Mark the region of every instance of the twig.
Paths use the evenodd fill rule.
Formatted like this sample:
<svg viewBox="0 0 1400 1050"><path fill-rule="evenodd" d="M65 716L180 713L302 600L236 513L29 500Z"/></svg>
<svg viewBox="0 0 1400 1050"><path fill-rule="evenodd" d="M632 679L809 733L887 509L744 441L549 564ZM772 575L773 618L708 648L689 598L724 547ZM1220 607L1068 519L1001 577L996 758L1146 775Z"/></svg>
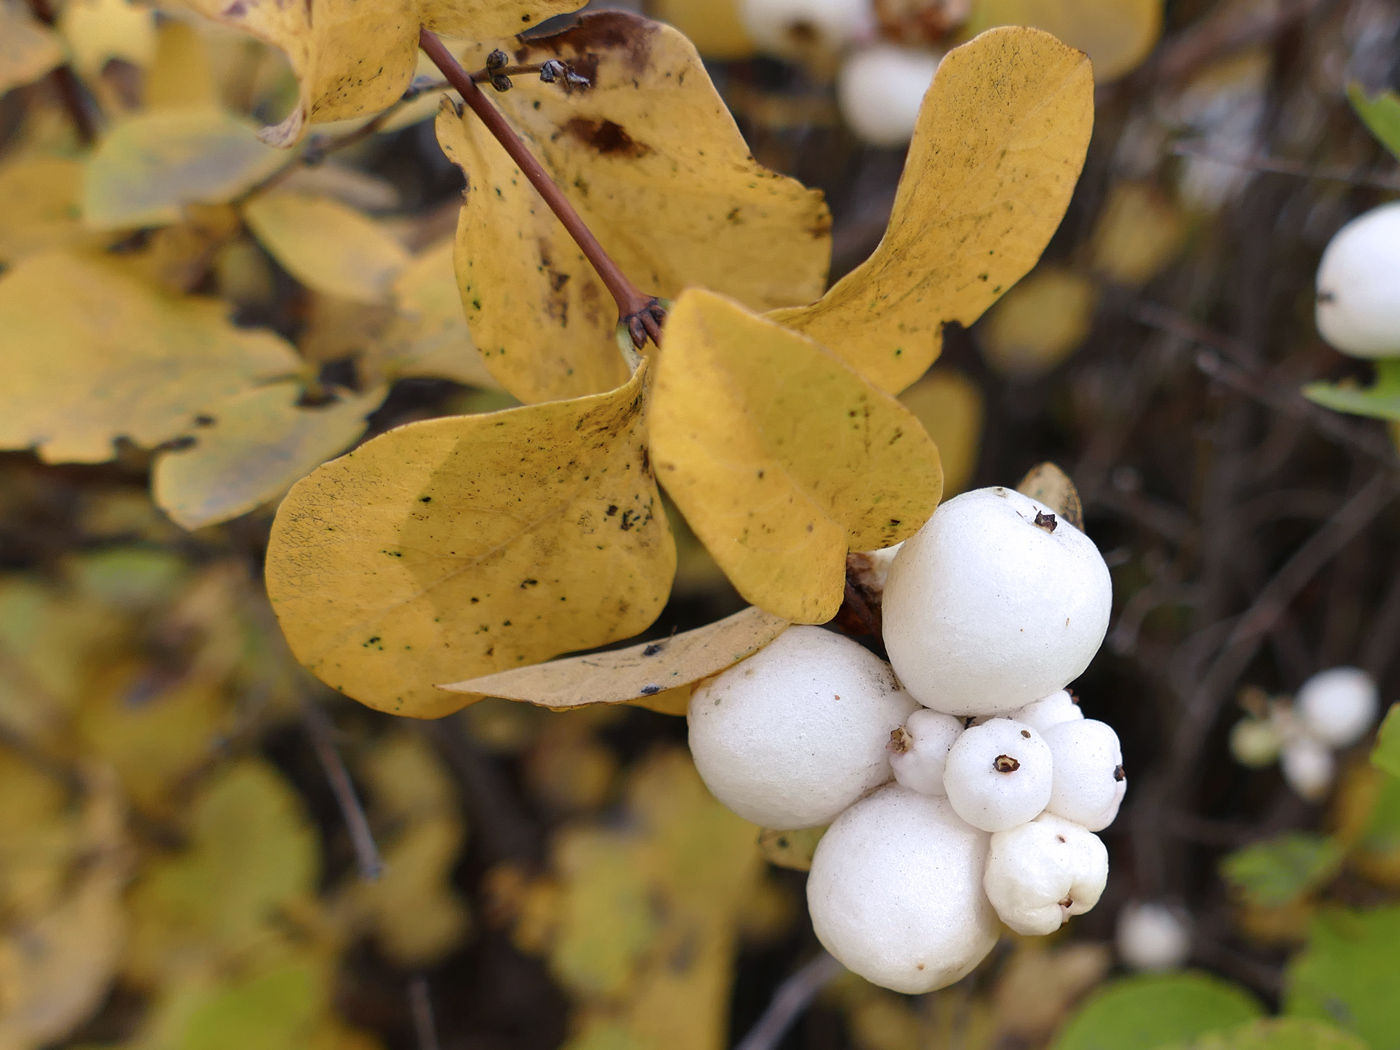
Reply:
<svg viewBox="0 0 1400 1050"><path fill-rule="evenodd" d="M410 1006L417 1042L418 1050L439 1050L439 1044L427 980L421 975L415 975L411 980L408 987Z"/></svg>
<svg viewBox="0 0 1400 1050"><path fill-rule="evenodd" d="M656 298L640 292L610 257L561 191L514 130L434 33L423 28L420 32L420 46L508 154L545 201L594 268L617 304L621 323L627 326L634 344L640 349L649 340L658 345L665 315Z"/></svg>
<svg viewBox="0 0 1400 1050"><path fill-rule="evenodd" d="M1400 176L1389 176L1370 174L1361 174L1339 167L1316 167L1303 163L1280 158L1254 155L1224 156L1210 153L1204 147L1190 143L1177 143L1173 148L1173 153L1178 156L1196 157L1227 166L1248 170L1282 174L1304 178L1335 181L1393 191L1400 190Z"/></svg>
<svg viewBox="0 0 1400 1050"><path fill-rule="evenodd" d="M81 145L91 145L96 139L96 124L84 89L69 63L64 63L53 70L50 75L59 93L62 102L73 124ZM36 18L47 26L53 26L56 21L56 13L48 0L28 0L30 10Z"/></svg>
<svg viewBox="0 0 1400 1050"><path fill-rule="evenodd" d="M840 974L844 968L831 955L823 951L780 985L763 1015L734 1050L774 1050L794 1021L802 1014L823 988Z"/></svg>
<svg viewBox="0 0 1400 1050"><path fill-rule="evenodd" d="M301 701L302 720L330 784L353 844L362 881L376 881L382 873L383 863L369 826L368 820L334 740L334 727L323 711L311 699L303 697Z"/></svg>

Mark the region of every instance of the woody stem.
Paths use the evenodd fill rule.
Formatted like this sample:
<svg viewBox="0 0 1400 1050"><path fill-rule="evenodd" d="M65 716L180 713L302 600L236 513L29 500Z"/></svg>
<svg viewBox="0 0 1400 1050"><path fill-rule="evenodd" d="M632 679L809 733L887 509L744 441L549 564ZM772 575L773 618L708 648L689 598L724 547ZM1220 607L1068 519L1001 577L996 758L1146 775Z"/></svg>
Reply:
<svg viewBox="0 0 1400 1050"><path fill-rule="evenodd" d="M561 191L514 130L435 34L426 29L420 29L420 47L500 144L545 201L583 253L616 301L622 323L627 325L637 346L641 347L649 336L654 343L659 337L660 309L654 298L639 291L610 257Z"/></svg>

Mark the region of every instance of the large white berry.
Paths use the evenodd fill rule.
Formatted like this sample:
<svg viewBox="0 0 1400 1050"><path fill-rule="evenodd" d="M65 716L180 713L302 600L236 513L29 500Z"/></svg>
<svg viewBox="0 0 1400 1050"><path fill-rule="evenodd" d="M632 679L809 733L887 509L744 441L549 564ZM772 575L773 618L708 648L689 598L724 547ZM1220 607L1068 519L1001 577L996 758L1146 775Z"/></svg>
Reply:
<svg viewBox="0 0 1400 1050"><path fill-rule="evenodd" d="M1068 690L1061 689L1012 713L1009 717L1028 726L1042 734L1051 726L1064 722L1082 720L1084 716L1081 709Z"/></svg>
<svg viewBox="0 0 1400 1050"><path fill-rule="evenodd" d="M1119 739L1111 727L1099 720L1086 719L1053 725L1044 733L1044 740L1052 754L1054 771L1052 792L1047 807L1049 812L1097 832L1107 827L1116 816L1126 790L1126 781Z"/></svg>
<svg viewBox="0 0 1400 1050"><path fill-rule="evenodd" d="M799 60L822 54L836 54L854 40L870 37L874 30L874 13L868 0L740 0L739 9L744 26L756 44L769 53Z"/></svg>
<svg viewBox="0 0 1400 1050"><path fill-rule="evenodd" d="M895 147L906 145L913 135L922 101L941 60L941 55L935 52L880 43L855 52L845 60L837 82L838 105L845 122L860 139L874 146Z"/></svg>
<svg viewBox="0 0 1400 1050"><path fill-rule="evenodd" d="M1346 224L1335 235L1323 254L1316 276L1316 324L1324 339L1339 351L1360 358L1400 357L1400 200L1381 205Z"/></svg>
<svg viewBox="0 0 1400 1050"><path fill-rule="evenodd" d="M1379 698L1376 683L1368 673L1356 667L1335 667L1315 674L1305 682L1296 695L1295 712L1311 736L1335 749L1346 748L1360 740L1374 723L1378 712Z"/></svg>
<svg viewBox="0 0 1400 1050"><path fill-rule="evenodd" d="M1325 744L1310 737L1301 735L1285 742L1282 752L1280 765L1285 780L1300 797L1311 802L1317 802L1325 797L1335 777L1335 760L1331 751Z"/></svg>
<svg viewBox="0 0 1400 1050"><path fill-rule="evenodd" d="M1191 933L1185 919L1174 909L1160 902L1129 903L1120 911L1116 935L1118 952L1125 964L1133 969L1156 972L1180 968L1189 958L1191 946Z"/></svg>
<svg viewBox="0 0 1400 1050"><path fill-rule="evenodd" d="M921 707L910 714L903 728L892 735L889 747L891 764L896 780L903 786L927 795L945 795L944 776L949 750L963 731L962 719Z"/></svg>
<svg viewBox="0 0 1400 1050"><path fill-rule="evenodd" d="M887 664L852 640L817 627L795 625L762 650L698 687L688 709L690 747L699 773L714 796L744 819L767 827L791 829L826 824L867 791L889 779L891 773L886 743L917 705L898 686Z"/></svg>
<svg viewBox="0 0 1400 1050"><path fill-rule="evenodd" d="M958 816L973 826L989 832L1003 831L1033 819L1044 810L1051 797L1054 774L1050 749L1038 733L1019 722L1000 717L966 729L949 750L944 773L944 786L950 803Z"/></svg>
<svg viewBox="0 0 1400 1050"><path fill-rule="evenodd" d="M983 885L989 900L1004 923L1021 935L1044 935L1055 932L1069 917L1089 911L1099 900L1107 881L1109 866L1107 850L1100 839L1083 827L1050 814L1044 814L1032 822L992 835Z"/></svg>
<svg viewBox="0 0 1400 1050"><path fill-rule="evenodd" d="M1111 582L1108 569L1093 542L1075 527L1056 518L1050 508L1011 489L997 487L966 492L941 505L920 531L905 543L892 564L883 599L883 634L890 660L906 689L925 706L956 715L1006 714L1064 687L1086 668L1104 638L1111 609Z"/></svg>
<svg viewBox="0 0 1400 1050"><path fill-rule="evenodd" d="M874 983L906 994L919 994L946 986L966 975L989 953L997 938L998 922L981 886L989 836L961 822L945 799L927 796L890 784L850 808L834 822L818 844L807 885L809 911L818 940L847 968Z"/></svg>

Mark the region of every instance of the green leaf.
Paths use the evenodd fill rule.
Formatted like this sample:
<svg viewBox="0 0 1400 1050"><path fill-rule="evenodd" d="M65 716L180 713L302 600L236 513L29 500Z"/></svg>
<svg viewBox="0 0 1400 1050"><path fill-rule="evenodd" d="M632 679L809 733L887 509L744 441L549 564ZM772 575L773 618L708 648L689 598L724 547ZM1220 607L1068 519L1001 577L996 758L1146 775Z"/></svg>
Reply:
<svg viewBox="0 0 1400 1050"><path fill-rule="evenodd" d="M1400 97L1393 91L1384 91L1369 99L1360 84L1352 83L1348 89L1348 96L1353 108L1369 129L1392 154L1400 159Z"/></svg>
<svg viewBox="0 0 1400 1050"><path fill-rule="evenodd" d="M1369 1050L1363 1041L1330 1025L1313 1020L1293 1018L1273 1018L1254 1022L1229 1032L1211 1035L1189 1044L1189 1050Z"/></svg>
<svg viewBox="0 0 1400 1050"><path fill-rule="evenodd" d="M1372 387L1360 388L1349 382L1335 384L1322 382L1311 383L1301 389L1304 396L1324 407L1340 412L1390 420L1400 420L1400 359L1383 359L1375 360L1376 380Z"/></svg>
<svg viewBox="0 0 1400 1050"><path fill-rule="evenodd" d="M1392 706L1381 726L1376 746L1370 756L1372 764L1393 776L1400 776L1400 712L1400 703Z"/></svg>
<svg viewBox="0 0 1400 1050"><path fill-rule="evenodd" d="M1329 881L1339 869L1343 859L1343 850L1332 838L1311 833L1293 832L1239 850L1226 857L1221 864L1221 875L1233 886L1242 891L1251 903L1266 907L1277 907L1288 903Z"/></svg>
<svg viewBox="0 0 1400 1050"><path fill-rule="evenodd" d="M244 1050L254 1046L266 1050L294 1050L306 1046L317 1024L325 995L326 976L320 967L303 963L279 968L211 996L192 1011L180 1043L183 1050Z"/></svg>
<svg viewBox="0 0 1400 1050"><path fill-rule="evenodd" d="M1149 1050L1225 1030L1263 1016L1263 1009L1249 992L1237 985L1195 970L1162 975L1141 975L1118 980L1100 987L1065 1025L1053 1045L1053 1050Z"/></svg>
<svg viewBox="0 0 1400 1050"><path fill-rule="evenodd" d="M1330 910L1315 918L1307 947L1290 962L1284 1012L1289 1015L1331 1021L1367 1040L1373 1050L1400 1050L1400 907L1393 906L1368 911Z"/></svg>

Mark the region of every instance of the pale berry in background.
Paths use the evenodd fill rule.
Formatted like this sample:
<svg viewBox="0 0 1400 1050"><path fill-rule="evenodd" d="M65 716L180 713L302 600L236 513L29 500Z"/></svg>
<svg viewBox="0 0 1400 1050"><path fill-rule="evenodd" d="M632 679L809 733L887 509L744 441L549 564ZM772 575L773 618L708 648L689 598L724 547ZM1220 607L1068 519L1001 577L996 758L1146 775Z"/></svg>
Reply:
<svg viewBox="0 0 1400 1050"><path fill-rule="evenodd" d="M1379 709L1379 695L1375 681L1367 672L1355 667L1335 667L1315 674L1306 681L1296 693L1294 711L1310 735L1333 749L1343 749L1360 741L1375 723Z"/></svg>
<svg viewBox="0 0 1400 1050"><path fill-rule="evenodd" d="M825 948L848 969L874 983L905 994L919 994L950 985L971 971L991 951L998 937L998 919L981 888L989 835L968 826L955 814L946 799L926 796L897 785L889 785L851 807L834 822L817 847L807 884L808 907L816 935Z"/></svg>
<svg viewBox="0 0 1400 1050"><path fill-rule="evenodd" d="M1192 936L1187 920L1179 910L1161 902L1136 902L1125 905L1119 914L1116 933L1116 946L1122 962L1132 969L1151 972L1160 972L1181 968L1190 957Z"/></svg>
<svg viewBox="0 0 1400 1050"><path fill-rule="evenodd" d="M1230 751L1239 763L1251 769L1263 769L1278 760L1284 742L1279 730L1272 720L1251 717L1244 717L1232 727L1229 739Z"/></svg>
<svg viewBox="0 0 1400 1050"><path fill-rule="evenodd" d="M933 79L941 59L938 52L879 43L853 52L843 64L837 82L838 106L848 127L863 141L874 146L892 148L906 145L912 137L923 97Z"/></svg>
<svg viewBox="0 0 1400 1050"><path fill-rule="evenodd" d="M1021 723L1006 719L993 719L966 729L949 750L944 773L944 787L953 810L968 824L988 832L1002 831L1027 822L1043 812L1051 797L1054 774L1050 749L1038 733Z"/></svg>
<svg viewBox="0 0 1400 1050"><path fill-rule="evenodd" d="M1343 226L1334 236L1322 256L1316 276L1316 325L1322 337L1338 351L1355 357L1371 359L1400 356L1400 200L1374 208Z"/></svg>
<svg viewBox="0 0 1400 1050"><path fill-rule="evenodd" d="M887 741L917 706L899 687L887 664L849 638L812 626L793 626L759 652L702 684L691 698L688 712L689 740L696 767L712 794L740 817L769 828L792 829L827 824L863 794L891 778Z"/></svg>
<svg viewBox="0 0 1400 1050"><path fill-rule="evenodd" d="M1299 736L1287 741L1283 746L1280 763L1284 779L1297 795L1310 802L1318 802L1325 798L1335 778L1336 762L1332 752L1325 744L1307 736Z"/></svg>
<svg viewBox="0 0 1400 1050"><path fill-rule="evenodd" d="M816 54L836 54L854 42L872 36L875 29L874 13L867 0L740 0L739 7L741 19L748 33L761 50L776 56L797 59L809 58Z"/></svg>
<svg viewBox="0 0 1400 1050"><path fill-rule="evenodd" d="M1111 610L1112 590L1108 569L1093 542L1075 527L1058 519L1050 508L1010 489L997 487L966 492L941 505L921 530L904 544L891 567L883 601L883 634L890 660L904 687L923 705L954 715L1006 715L1067 685L1088 666L1104 638Z"/></svg>
<svg viewBox="0 0 1400 1050"><path fill-rule="evenodd" d="M1028 823L992 835L983 884L989 900L1003 922L1021 935L1046 935L1055 932L1069 917L1087 912L1097 904L1108 879L1109 860L1106 848L1098 837L1081 826L1047 813Z"/></svg>

